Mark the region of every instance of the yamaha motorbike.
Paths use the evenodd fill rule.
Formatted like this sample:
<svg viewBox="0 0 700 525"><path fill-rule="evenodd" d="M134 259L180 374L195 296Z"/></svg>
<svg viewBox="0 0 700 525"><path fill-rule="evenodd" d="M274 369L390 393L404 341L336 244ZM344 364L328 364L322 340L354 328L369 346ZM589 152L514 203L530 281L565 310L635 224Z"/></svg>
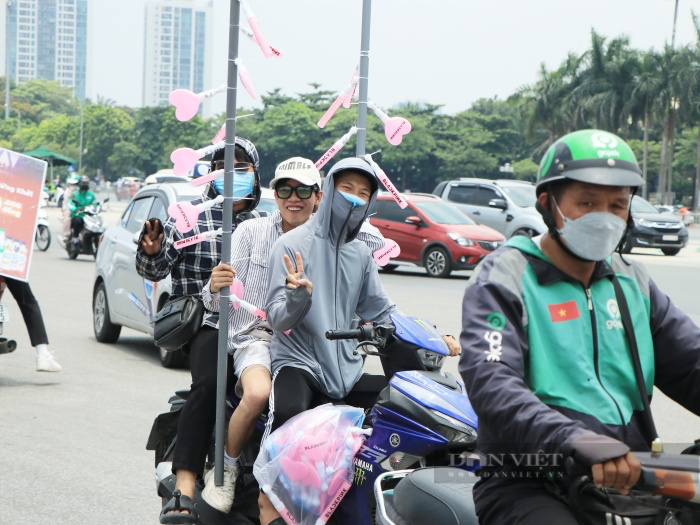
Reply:
<svg viewBox="0 0 700 525"><path fill-rule="evenodd" d="M1 302L3 294L7 286L4 278L0 275L0 336L2 336L4 323L9 322L9 311ZM0 354L10 353L17 349L17 343L13 340L9 340L3 337L0 337Z"/></svg>
<svg viewBox="0 0 700 525"><path fill-rule="evenodd" d="M454 464L456 458L475 451L478 422L461 379L451 374L441 372L443 361L449 352L441 336L428 321L393 313L391 317L393 325L364 325L352 330L327 332L328 339L354 339L358 341L357 351L380 358L388 385L377 393L377 400L365 419L364 426L372 431L354 460L355 468L353 485L329 522L357 525L374 524L376 507L373 489L376 478L385 473L420 467ZM258 453L266 419L263 415L258 421L253 435L241 455L242 474L238 480L233 510L226 516L208 506L200 496L205 483L198 481L195 502L201 524L257 523L258 486L252 474L252 468ZM177 439L176 433L178 417L187 396L187 392L177 392L170 400L170 411L157 417L146 447L156 452L156 486L164 504L172 497L176 479L171 470L172 453ZM231 390L227 396L227 405L231 413L240 401Z"/></svg>
<svg viewBox="0 0 700 525"><path fill-rule="evenodd" d="M80 254L91 255L96 258L99 242L102 235L106 229L103 219L100 215L102 208L102 204L96 203L86 207L83 211L83 217L84 225L82 231L76 236L71 232L71 236L65 246L68 255L70 259L76 259ZM106 198L103 202L107 202L110 198Z"/></svg>

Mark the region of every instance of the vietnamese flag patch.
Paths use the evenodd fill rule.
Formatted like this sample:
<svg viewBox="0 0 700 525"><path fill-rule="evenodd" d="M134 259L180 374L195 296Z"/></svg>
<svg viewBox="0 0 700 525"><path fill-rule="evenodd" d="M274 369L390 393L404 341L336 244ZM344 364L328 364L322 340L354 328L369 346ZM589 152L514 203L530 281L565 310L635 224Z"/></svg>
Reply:
<svg viewBox="0 0 700 525"><path fill-rule="evenodd" d="M559 322L568 321L580 318L580 314L575 299L567 302L559 304L550 304L548 307L552 322Z"/></svg>

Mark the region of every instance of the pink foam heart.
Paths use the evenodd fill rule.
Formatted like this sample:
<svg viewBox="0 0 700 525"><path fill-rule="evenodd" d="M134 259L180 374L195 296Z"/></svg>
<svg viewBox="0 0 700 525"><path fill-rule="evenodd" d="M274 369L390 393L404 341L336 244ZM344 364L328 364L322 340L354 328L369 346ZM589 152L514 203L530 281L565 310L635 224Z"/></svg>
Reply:
<svg viewBox="0 0 700 525"><path fill-rule="evenodd" d="M305 485L320 489L321 485L321 480L319 475L315 468L308 464L300 461L296 461L285 456L280 459L280 465L283 471L290 480Z"/></svg>
<svg viewBox="0 0 700 525"><path fill-rule="evenodd" d="M385 123L385 135L390 143L395 146L399 145L402 141L404 135L408 134L411 130L411 125L409 121L401 117L390 117Z"/></svg>
<svg viewBox="0 0 700 525"><path fill-rule="evenodd" d="M192 169L196 163L202 156L199 151L188 148L179 148L172 152L170 158L174 165L173 171L176 175L183 176L187 174Z"/></svg>
<svg viewBox="0 0 700 525"><path fill-rule="evenodd" d="M248 71L248 70L241 66L239 66L239 75L241 82L246 90L250 95L253 99L257 99L257 96L253 86L252 80Z"/></svg>
<svg viewBox="0 0 700 525"><path fill-rule="evenodd" d="M170 93L169 97L169 101L176 109L176 118L180 121L188 121L196 115L199 109L201 101L200 96L186 89L177 89Z"/></svg>
<svg viewBox="0 0 700 525"><path fill-rule="evenodd" d="M381 248L373 253L373 257L378 264L383 267L388 263L391 258L395 258L399 255L401 251L399 246L394 240L390 239L386 239L385 245Z"/></svg>
<svg viewBox="0 0 700 525"><path fill-rule="evenodd" d="M187 202L172 203L168 208L168 213L176 222L176 229L182 233L186 233L192 230L196 224L200 211L197 207Z"/></svg>
<svg viewBox="0 0 700 525"><path fill-rule="evenodd" d="M239 298L243 298L244 296L244 285L242 281L236 277L234 280L230 290L231 294L235 295Z"/></svg>
<svg viewBox="0 0 700 525"><path fill-rule="evenodd" d="M319 461L323 461L326 454L330 446L330 436L325 432L315 432L314 435L306 435L301 440L299 445L304 454L310 459L315 462Z"/></svg>

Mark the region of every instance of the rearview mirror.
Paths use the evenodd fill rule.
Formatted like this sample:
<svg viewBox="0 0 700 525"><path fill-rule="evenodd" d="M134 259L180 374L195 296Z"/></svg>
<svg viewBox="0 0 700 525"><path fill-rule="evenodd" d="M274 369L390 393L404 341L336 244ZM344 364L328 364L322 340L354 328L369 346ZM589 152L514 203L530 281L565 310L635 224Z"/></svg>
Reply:
<svg viewBox="0 0 700 525"><path fill-rule="evenodd" d="M111 198L107 197L101 202L105 203L109 201L110 199Z"/></svg>
<svg viewBox="0 0 700 525"><path fill-rule="evenodd" d="M494 208L504 210L508 208L507 202L503 199L494 199L490 200L488 206Z"/></svg>
<svg viewBox="0 0 700 525"><path fill-rule="evenodd" d="M422 224L422 220L417 216L410 216L405 219L405 223L413 224L417 226L421 226Z"/></svg>

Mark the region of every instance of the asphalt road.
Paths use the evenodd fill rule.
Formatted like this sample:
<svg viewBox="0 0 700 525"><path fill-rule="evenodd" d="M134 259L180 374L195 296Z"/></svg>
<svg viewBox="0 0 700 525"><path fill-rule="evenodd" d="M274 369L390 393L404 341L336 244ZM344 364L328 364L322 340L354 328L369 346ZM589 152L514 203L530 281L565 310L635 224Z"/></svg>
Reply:
<svg viewBox="0 0 700 525"><path fill-rule="evenodd" d="M155 492L153 454L144 449L154 416L167 409L167 399L177 389L189 387L189 371L162 369L156 349L147 336L124 328L117 345L98 344L93 337L91 303L94 262L83 255L71 262L55 240L60 230L59 209L48 210L54 237L49 251L33 253L30 282L43 310L51 345L65 371L55 374L35 372L35 357L18 309L8 292L3 301L10 309L11 321L5 325L5 335L16 339L20 347L14 354L0 356L0 488L3 501L0 522L17 525L70 524L156 524L161 503ZM443 333L459 334L462 294L470 273L461 271L444 280L429 279L421 269L401 268L394 274L381 276L388 292L403 312L432 319ZM675 257L665 257L653 251L631 256L647 265L655 281L700 324L699 239ZM655 418L663 439L670 442L687 441L700 437L700 420L658 394L653 403ZM108 222L115 222L126 203L113 202L105 215ZM456 372L457 361L452 358L445 368ZM378 372L377 365L370 357L369 367Z"/></svg>

